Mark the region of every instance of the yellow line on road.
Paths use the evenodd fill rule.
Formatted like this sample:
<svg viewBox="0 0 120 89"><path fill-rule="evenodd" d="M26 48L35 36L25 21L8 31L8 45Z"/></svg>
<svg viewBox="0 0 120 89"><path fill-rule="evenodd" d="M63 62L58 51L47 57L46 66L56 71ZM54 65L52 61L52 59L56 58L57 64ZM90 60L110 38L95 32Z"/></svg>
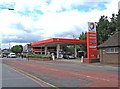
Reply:
<svg viewBox="0 0 120 89"><path fill-rule="evenodd" d="M55 88L56 89L60 89L54 85L44 81L44 80L41 79L36 77L36 76L30 74L20 69L16 68L12 66L11 65L11 69L27 77L31 79L37 83L41 86L43 87L43 86L40 82L44 83L44 84L48 85L49 88L49 86Z"/></svg>

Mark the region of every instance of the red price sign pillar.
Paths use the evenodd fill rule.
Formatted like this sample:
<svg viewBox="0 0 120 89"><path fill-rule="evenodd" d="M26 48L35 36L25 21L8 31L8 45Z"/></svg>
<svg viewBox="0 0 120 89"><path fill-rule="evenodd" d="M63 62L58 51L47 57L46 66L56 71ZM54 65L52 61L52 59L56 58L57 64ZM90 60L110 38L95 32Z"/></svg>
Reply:
<svg viewBox="0 0 120 89"><path fill-rule="evenodd" d="M89 22L88 25L87 40L87 58L89 61L89 62L93 59L97 58L97 42L96 31L96 27L95 23L91 22Z"/></svg>

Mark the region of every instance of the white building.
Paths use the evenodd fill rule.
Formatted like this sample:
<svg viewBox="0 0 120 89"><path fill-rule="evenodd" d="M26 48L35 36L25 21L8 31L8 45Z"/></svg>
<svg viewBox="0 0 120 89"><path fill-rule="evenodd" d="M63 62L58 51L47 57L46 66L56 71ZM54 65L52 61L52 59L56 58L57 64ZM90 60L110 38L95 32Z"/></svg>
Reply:
<svg viewBox="0 0 120 89"><path fill-rule="evenodd" d="M28 52L32 52L31 44L26 44L23 48L23 52L28 53Z"/></svg>

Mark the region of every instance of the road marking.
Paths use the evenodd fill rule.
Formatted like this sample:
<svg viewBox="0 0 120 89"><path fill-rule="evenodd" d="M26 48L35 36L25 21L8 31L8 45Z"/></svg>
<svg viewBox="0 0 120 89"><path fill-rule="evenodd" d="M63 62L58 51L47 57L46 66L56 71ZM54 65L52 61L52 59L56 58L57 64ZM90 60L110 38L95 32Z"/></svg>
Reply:
<svg viewBox="0 0 120 89"><path fill-rule="evenodd" d="M94 79L99 80L110 81L109 79L101 78L90 76L84 74L72 73L75 75L84 76L85 77Z"/></svg>
<svg viewBox="0 0 120 89"><path fill-rule="evenodd" d="M18 69L14 67L9 67L9 68L18 73L23 75L24 76L25 76L30 79L34 81L38 84L43 87L43 85L41 83L34 79L29 76L27 76L27 75L20 72L19 69ZM7 67L9 66L7 65L6 65Z"/></svg>
<svg viewBox="0 0 120 89"><path fill-rule="evenodd" d="M83 74L75 73L73 73L69 72L74 75L81 76L94 79L98 80L109 81L111 81L109 79L101 78L91 76ZM49 70L55 71L59 71L61 70L55 69L50 69Z"/></svg>
<svg viewBox="0 0 120 89"><path fill-rule="evenodd" d="M41 82L49 86L55 88L55 89L60 89L57 87L55 85L51 84L50 83L46 82L44 80L41 79L36 77L36 76L32 75L22 70L14 67L15 67L11 66L11 69L31 79L40 85L40 86L44 87L40 82ZM39 82L39 81L41 81Z"/></svg>
<svg viewBox="0 0 120 89"><path fill-rule="evenodd" d="M48 69L54 71L60 71L57 69Z"/></svg>
<svg viewBox="0 0 120 89"><path fill-rule="evenodd" d="M97 64L84 64L91 67L109 67L113 68L118 69L118 66L107 65Z"/></svg>
<svg viewBox="0 0 120 89"><path fill-rule="evenodd" d="M101 78L91 76L83 74L75 73L69 72L74 75L81 76L94 79L99 80L110 81L109 79ZM61 70L55 69L51 69L50 67L49 71L50 70L58 72L57 71L59 72Z"/></svg>

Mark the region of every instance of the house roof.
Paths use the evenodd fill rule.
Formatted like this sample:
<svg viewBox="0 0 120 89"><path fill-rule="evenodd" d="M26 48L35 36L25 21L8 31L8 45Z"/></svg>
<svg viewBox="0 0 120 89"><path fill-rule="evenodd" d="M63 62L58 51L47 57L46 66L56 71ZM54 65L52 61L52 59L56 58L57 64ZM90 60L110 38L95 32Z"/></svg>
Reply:
<svg viewBox="0 0 120 89"><path fill-rule="evenodd" d="M116 33L112 36L113 37L108 38L108 40L98 46L98 48L109 47L116 47L120 46L120 31Z"/></svg>

